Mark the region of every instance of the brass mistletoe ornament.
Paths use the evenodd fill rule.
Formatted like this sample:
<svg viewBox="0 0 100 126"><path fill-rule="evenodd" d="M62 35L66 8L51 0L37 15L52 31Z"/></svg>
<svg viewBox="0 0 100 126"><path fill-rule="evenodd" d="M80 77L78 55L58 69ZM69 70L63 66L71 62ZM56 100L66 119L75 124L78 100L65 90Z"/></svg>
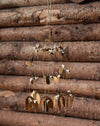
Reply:
<svg viewBox="0 0 100 126"><path fill-rule="evenodd" d="M43 111L48 112L50 108L53 109L53 102L51 98L47 96L44 96L41 100L41 107Z"/></svg>

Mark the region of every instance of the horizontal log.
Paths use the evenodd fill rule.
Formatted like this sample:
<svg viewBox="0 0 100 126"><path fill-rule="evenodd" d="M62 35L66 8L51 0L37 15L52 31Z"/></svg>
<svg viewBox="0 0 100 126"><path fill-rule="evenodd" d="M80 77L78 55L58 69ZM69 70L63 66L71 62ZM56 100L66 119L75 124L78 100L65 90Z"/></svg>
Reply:
<svg viewBox="0 0 100 126"><path fill-rule="evenodd" d="M39 0L12 0L14 1L10 0L5 0L7 1L3 0L0 0L0 7L1 9L8 8L22 7L25 6L32 6L45 5L47 4L47 0L37 1ZM71 0L52 0L52 4L62 4L71 2Z"/></svg>
<svg viewBox="0 0 100 126"><path fill-rule="evenodd" d="M76 3L80 3L86 0L70 0Z"/></svg>
<svg viewBox="0 0 100 126"><path fill-rule="evenodd" d="M37 76L50 75L57 76L58 74L59 68L63 63L65 66L65 70L68 69L70 70L70 78L78 79L95 80L100 80L100 63L80 63L62 62L56 63L58 62L47 62L37 61L33 61L33 66L31 67L26 65L27 61L21 61L5 60L0 60L0 74L7 75L22 75ZM62 75L63 79L64 78L66 77L66 73L64 72Z"/></svg>
<svg viewBox="0 0 100 126"><path fill-rule="evenodd" d="M95 62L100 62L100 41L92 41L90 42L73 42L55 43L44 43L44 42L40 44L41 43L31 42L22 42L24 43L18 42L9 42L1 43L0 46L0 61L1 59L18 60L32 60L47 61L66 61L66 59L70 62L81 62L79 61L85 62L92 61L90 62L97 61ZM64 51L65 56L61 56L63 55L59 52L58 51L54 51L53 55L50 54L48 50L48 52L43 52L42 49L49 48L54 48L54 44L57 48L61 46L62 46ZM42 47L39 51L37 55L35 55L35 50L32 48L37 46L39 43Z"/></svg>
<svg viewBox="0 0 100 126"><path fill-rule="evenodd" d="M39 92L43 93L45 91L48 93L52 93L54 94L58 92L60 92L64 93L64 96L68 90L71 90L72 94L74 94L76 96L83 96L95 98L100 99L100 81L89 81L83 80L85 81L81 80L66 80L60 79L57 84L56 82L55 84L54 80L51 79L50 82L51 82L50 85L47 85L45 80L44 78L40 78L37 80L35 81L34 79L34 84L32 85L30 85L30 77L26 76L27 77L21 76L0 76L0 89L3 90L19 91L23 92L24 91L26 92L30 90L32 91L33 90L37 90Z"/></svg>
<svg viewBox="0 0 100 126"><path fill-rule="evenodd" d="M0 41L34 41L45 42L50 41L49 37L51 32L51 37L52 41L57 42L74 41L87 41L91 40L89 41L96 40L94 41L98 40L99 42L100 38L100 24L91 24L87 25L77 24L78 25L72 24L74 25L63 25L57 26L59 25L51 26L47 26L35 27L31 27L15 28L10 28L0 29Z"/></svg>
<svg viewBox="0 0 100 126"><path fill-rule="evenodd" d="M62 108L59 112L57 105L52 109L54 110L50 109L48 113L48 114L52 114L66 116L76 117L83 118L91 119L100 120L100 100L91 99L87 98L82 98L76 97L74 98L73 107L71 108L66 109L66 107L62 107ZM0 94L0 109L17 111L26 112L27 110L25 106L25 102L26 98L29 94L30 93L17 93L9 91L1 91ZM40 113L44 113L40 106L39 104L38 111ZM52 99L55 95L46 94L48 96ZM41 94L40 95L41 97L45 96L45 94ZM32 112L35 110L30 111Z"/></svg>
<svg viewBox="0 0 100 126"><path fill-rule="evenodd" d="M66 117L62 117L50 115L38 114L24 113L20 112L6 111L0 110L0 125L3 126L24 126L22 125L27 126L27 125L32 126L47 126L47 124L51 126L64 126L65 124L69 126L79 126L77 125L84 126L99 126L100 122L100 121L87 120L83 119L73 118ZM47 121L44 121L45 120Z"/></svg>
<svg viewBox="0 0 100 126"><path fill-rule="evenodd" d="M31 7L27 7L15 9L3 10L0 11L0 27L18 26L29 26L38 25L55 24L66 24L81 23L85 24L92 23L100 23L100 12L99 14L100 6L100 2L94 2L96 3L91 3L83 5L72 4L68 4L54 5L52 6L51 15L51 20L48 19L48 13L47 6L42 6L36 7L38 6ZM39 2L41 3L40 0ZM77 31L78 33L78 30Z"/></svg>

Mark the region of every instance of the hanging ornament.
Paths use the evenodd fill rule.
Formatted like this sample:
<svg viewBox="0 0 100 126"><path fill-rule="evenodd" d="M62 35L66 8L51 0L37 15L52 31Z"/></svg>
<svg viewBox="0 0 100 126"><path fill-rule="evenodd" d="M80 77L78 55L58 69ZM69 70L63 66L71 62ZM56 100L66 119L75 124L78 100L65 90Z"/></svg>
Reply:
<svg viewBox="0 0 100 126"><path fill-rule="evenodd" d="M50 107L52 110L53 108L53 102L51 98L47 96L44 96L41 100L41 107L43 111L48 112Z"/></svg>
<svg viewBox="0 0 100 126"><path fill-rule="evenodd" d="M65 98L61 95L56 95L53 100L53 105L55 108L56 101L57 99L57 104L60 111L61 109L62 104L65 108Z"/></svg>
<svg viewBox="0 0 100 126"><path fill-rule="evenodd" d="M67 110L69 106L71 108L73 103L74 97L71 93L71 91L69 90L67 91L66 102L66 106Z"/></svg>
<svg viewBox="0 0 100 126"><path fill-rule="evenodd" d="M70 77L70 70L68 69L66 69L65 73L66 71L66 79L69 79Z"/></svg>
<svg viewBox="0 0 100 126"><path fill-rule="evenodd" d="M59 81L60 77L60 75L56 76L58 77L53 76L54 81L57 82Z"/></svg>
<svg viewBox="0 0 100 126"><path fill-rule="evenodd" d="M30 82L33 86L34 80L33 78L30 78Z"/></svg>
<svg viewBox="0 0 100 126"><path fill-rule="evenodd" d="M65 66L63 63L59 68L59 74L62 74L63 71Z"/></svg>
<svg viewBox="0 0 100 126"><path fill-rule="evenodd" d="M38 103L37 102L33 97L29 96L26 98L25 105L26 103L26 107L28 111L29 113L33 107L34 108L34 112L37 112L38 108Z"/></svg>
<svg viewBox="0 0 100 126"><path fill-rule="evenodd" d="M40 96L38 92L34 90L33 91L30 95L32 98L36 99L37 103L40 104Z"/></svg>
<svg viewBox="0 0 100 126"><path fill-rule="evenodd" d="M25 64L30 67L33 67L33 63L28 61L26 61Z"/></svg>

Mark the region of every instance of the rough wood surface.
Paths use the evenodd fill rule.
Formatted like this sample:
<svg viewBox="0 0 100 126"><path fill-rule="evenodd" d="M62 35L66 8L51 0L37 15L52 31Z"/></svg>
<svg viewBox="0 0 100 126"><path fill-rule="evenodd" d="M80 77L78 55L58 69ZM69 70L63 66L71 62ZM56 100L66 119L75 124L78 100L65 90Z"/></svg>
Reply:
<svg viewBox="0 0 100 126"><path fill-rule="evenodd" d="M76 117L83 118L91 119L100 120L100 100L91 99L87 98L83 98L75 97L74 99L73 106L72 108L68 108L68 109L62 107L61 111L58 110L57 105L55 106L53 110L51 108L50 111L48 113L48 114L52 114L66 116ZM27 110L25 106L25 100L28 95L30 94L26 93L17 93L9 91L1 91L0 94L0 109L10 110L17 111L26 112ZM38 112L41 113L46 113L44 112L43 112L39 104ZM50 97L51 98L53 98L55 95L46 94ZM43 97L45 94L42 94L39 96Z"/></svg>
<svg viewBox="0 0 100 126"><path fill-rule="evenodd" d="M51 31L52 35L52 41L58 42L73 41L87 41L91 40L89 41L96 40L94 41L98 40L99 42L100 38L100 24L91 24L87 25L77 24L78 25L72 24L74 25L63 25L57 26L59 25L51 26L46 26L32 27L14 28L10 28L0 29L0 41L15 41L13 40L18 41L18 40L21 41L38 41L43 42L50 41L49 38L49 34Z"/></svg>
<svg viewBox="0 0 100 126"><path fill-rule="evenodd" d="M24 43L18 42L10 42L0 43L0 59L18 60L32 60L53 61L67 61L65 60L72 62L88 62L89 61L94 62L92 61L100 62L100 41L96 41L92 42L92 41L90 42L73 42L55 43L48 43L44 42L38 43L34 42L22 42ZM41 49L44 48L54 48L54 46L55 44L57 48L61 46L63 47L64 52L65 56L62 56L62 54L60 52L56 51L55 50L52 56L49 52L43 52ZM35 46L39 44L43 47L40 49L37 55L35 55L35 49L34 51L33 47L37 47Z"/></svg>
<svg viewBox="0 0 100 126"><path fill-rule="evenodd" d="M86 0L71 0L71 1L76 3L80 3Z"/></svg>
<svg viewBox="0 0 100 126"><path fill-rule="evenodd" d="M29 126L27 125L32 126L48 126L46 125L53 126L64 126L65 124L69 126L99 126L100 122L100 121L87 120L83 119L72 118L66 117L62 117L50 115L38 114L24 113L20 112L6 111L0 110L0 125L3 126Z"/></svg>
<svg viewBox="0 0 100 126"><path fill-rule="evenodd" d="M36 0L0 0L0 7L1 9L8 8L22 7L25 6L33 6L46 5L47 4L47 0L40 0L42 1ZM52 0L52 4L63 4L71 2L70 0Z"/></svg>
<svg viewBox="0 0 100 126"><path fill-rule="evenodd" d="M22 8L14 9L4 10L0 10L0 27L18 26L27 26L40 25L44 25L48 23L51 24L66 24L81 23L85 24L92 23L100 23L100 11L99 13L100 7L100 2L94 2L96 3L91 3L83 5L73 4L64 4L54 5L52 6L51 15L51 22L48 18L48 13L47 6L42 6L36 7L38 6Z"/></svg>
<svg viewBox="0 0 100 126"><path fill-rule="evenodd" d="M37 90L39 92L43 93L45 91L49 93L53 93L54 94L58 92L60 92L64 93L64 96L68 90L71 90L72 94L74 94L76 96L84 96L89 97L96 98L100 99L100 81L96 81L76 80L68 80L60 79L56 84L54 80L50 79L50 85L48 85L46 84L46 80L43 78L39 78L38 80L34 80L34 84L30 86L30 77L26 76L27 77L21 76L0 76L0 89L3 90L19 91L24 92L25 90L25 92L29 91L30 88L31 92L33 90Z"/></svg>
<svg viewBox="0 0 100 126"><path fill-rule="evenodd" d="M0 60L0 74L5 75L25 75L25 76L27 75L34 76L32 75L36 76L51 75L56 75L56 76L58 75L59 67L63 64L65 65L65 69L69 69L70 71L70 78L78 79L95 80L100 80L100 63L82 63L60 62L56 63L58 62L47 62L37 61L33 61L33 67L28 66L26 65L26 61L21 61L5 60ZM63 73L62 76L64 78L66 77L66 73Z"/></svg>

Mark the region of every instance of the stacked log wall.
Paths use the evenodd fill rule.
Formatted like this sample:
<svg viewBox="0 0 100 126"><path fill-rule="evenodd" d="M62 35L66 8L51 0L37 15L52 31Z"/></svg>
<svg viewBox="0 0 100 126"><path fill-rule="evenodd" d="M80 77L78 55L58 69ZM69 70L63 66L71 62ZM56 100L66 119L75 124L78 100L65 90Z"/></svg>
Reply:
<svg viewBox="0 0 100 126"><path fill-rule="evenodd" d="M73 3L71 1L78 2L83 0L52 0L51 21L48 22L48 9L46 0L39 1L39 0L1 0L0 3L0 126L28 126L26 125L43 126L49 125L56 126L64 126L65 124L69 126L100 126L100 2L93 2L78 4ZM53 99L58 92L62 93L65 97L68 90L70 90L74 96L74 100L72 108L66 109L66 107L59 111L57 106L52 110L45 112L41 109L40 105L37 113L34 113L33 109L29 114L25 106L25 98L29 95L29 91L37 90L40 94L41 98L46 95ZM44 74L48 76L53 75L57 76L60 67L63 63L66 69L70 69L70 79L66 80L66 76L64 72L57 84L52 78L50 85L47 85L44 76ZM63 55L57 51L53 51L53 55L48 52L44 52L40 49L37 56L34 49L37 44L42 46L42 48L54 48L54 46L63 48L64 54ZM30 78L37 76L40 78L34 82L34 84L30 86ZM54 43L50 42L49 35L50 30L51 32L51 37L53 42ZM27 66L27 62L33 64L32 67Z"/></svg>

